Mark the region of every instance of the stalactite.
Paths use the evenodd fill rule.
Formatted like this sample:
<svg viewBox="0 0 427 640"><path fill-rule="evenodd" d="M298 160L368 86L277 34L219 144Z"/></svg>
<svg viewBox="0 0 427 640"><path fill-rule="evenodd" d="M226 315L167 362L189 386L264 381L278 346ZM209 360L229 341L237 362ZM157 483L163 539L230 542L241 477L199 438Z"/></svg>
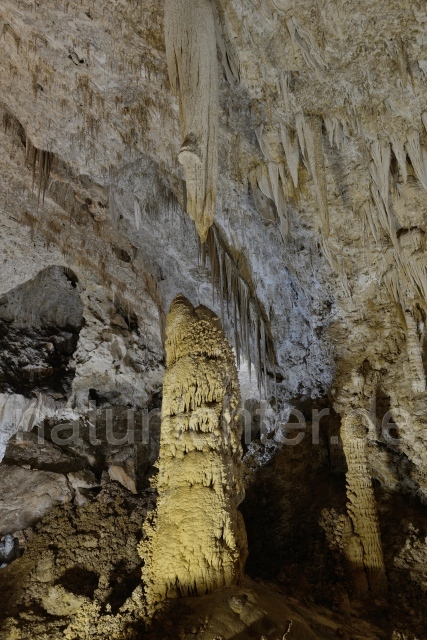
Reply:
<svg viewBox="0 0 427 640"><path fill-rule="evenodd" d="M295 116L295 122L297 135L301 154L305 164L309 169L308 162L306 154L305 137L304 132L304 117L302 112L298 112Z"/></svg>
<svg viewBox="0 0 427 640"><path fill-rule="evenodd" d="M366 222L371 231L373 237L376 243L378 243L379 235L379 231L377 225L377 219L374 213L373 205L370 201L366 201L361 208L362 215L364 219L366 227Z"/></svg>
<svg viewBox="0 0 427 640"><path fill-rule="evenodd" d="M344 129L342 123L334 116L329 117L325 117L324 120L325 128L328 135L329 141L331 148L334 144L340 151L345 141Z"/></svg>
<svg viewBox="0 0 427 640"><path fill-rule="evenodd" d="M265 165L260 165L250 172L249 179L250 183L255 205L257 210L260 214L266 224L275 223L277 218L277 212L273 205L273 195L267 169Z"/></svg>
<svg viewBox="0 0 427 640"><path fill-rule="evenodd" d="M32 169L32 174L33 188L34 188L36 176L36 172L38 172L38 205L40 202L40 195L42 195L42 201L44 204L45 193L48 186L50 174L54 158L54 154L46 150L40 149L34 146L28 137L26 139L26 160L30 165Z"/></svg>
<svg viewBox="0 0 427 640"><path fill-rule="evenodd" d="M187 189L187 211L195 223L202 242L206 239L207 232L213 221L215 212L218 154L217 150L218 108L218 75L217 54L214 17L210 0L165 0L165 35L167 59L170 80L173 90L179 97L182 144L178 159L185 169Z"/></svg>
<svg viewBox="0 0 427 640"><path fill-rule="evenodd" d="M371 143L370 148L372 159L370 163L371 186L370 184L372 198L377 212L380 223L397 249L397 236L398 222L391 208L389 201L390 179L391 148L389 142L385 141L376 140ZM393 148L395 153L399 154L399 162L403 162L402 149L395 139ZM405 156L405 168L406 166L406 154Z"/></svg>
<svg viewBox="0 0 427 640"><path fill-rule="evenodd" d="M319 69L323 70L327 68L327 65L322 54L316 44L312 35L300 24L296 18L293 17L286 20L286 24L293 44L295 49L299 49L305 61L309 68L315 71Z"/></svg>
<svg viewBox="0 0 427 640"><path fill-rule="evenodd" d="M237 49L230 36L224 13L221 9L220 2L217 0L212 1L212 7L215 21L217 44L225 74L228 82L232 86L240 81L240 62Z"/></svg>
<svg viewBox="0 0 427 640"><path fill-rule="evenodd" d="M281 139L284 151L289 172L291 176L295 188L298 188L298 171L300 159L300 154L298 140L296 134L285 126L281 124Z"/></svg>
<svg viewBox="0 0 427 640"><path fill-rule="evenodd" d="M413 316L409 310L405 310L406 331L407 349L410 368L412 376L411 384L414 393L425 393L426 389L426 381L422 357L422 348L417 329L417 324Z"/></svg>
<svg viewBox="0 0 427 640"><path fill-rule="evenodd" d="M144 525L145 538L139 546L139 552L145 563L142 574L148 608L151 612L167 597L199 595L236 583L241 578L247 553L246 537L243 520L238 508L244 493L240 464L242 424L237 412L240 402L239 384L233 353L221 329L219 319L205 307L194 308L181 294L172 302L166 325L166 349L167 369L164 377L160 450L157 466L160 472L153 482L158 492L157 508L151 520Z"/></svg>
<svg viewBox="0 0 427 640"><path fill-rule="evenodd" d="M389 199L389 187L390 167L391 155L390 144L387 142L377 140L371 143L371 151L372 161L370 166L371 176L375 182L382 198L385 208L388 209Z"/></svg>
<svg viewBox="0 0 427 640"><path fill-rule="evenodd" d="M250 173L250 179L256 207L266 222L276 222L278 216L280 223L280 230L284 241L288 239L289 229L286 201L286 178L284 162L277 161L277 156L271 149L268 139L264 136L262 126L259 132L255 131L261 151L265 159L265 164L259 165ZM269 201L265 201L264 196L273 202L275 206L274 211Z"/></svg>
<svg viewBox="0 0 427 640"><path fill-rule="evenodd" d="M396 136L394 136L391 141L392 145L393 152L395 156L402 178L405 183L407 182L407 162L406 153L404 145L404 141Z"/></svg>
<svg viewBox="0 0 427 640"><path fill-rule="evenodd" d="M396 247L398 247L397 238L397 221L394 215L391 211L389 207L386 207L379 188L375 180L373 180L370 186L371 194L374 206L381 226Z"/></svg>
<svg viewBox="0 0 427 640"><path fill-rule="evenodd" d="M303 117L303 129L307 160L313 179L317 202L321 217L321 229L324 237L328 239L329 233L329 217L327 195L326 177L323 152L322 129L322 121L318 116Z"/></svg>
<svg viewBox="0 0 427 640"><path fill-rule="evenodd" d="M353 526L354 532L359 539L363 550L363 563L367 576L370 589L373 593L380 595L387 591L387 583L375 497L367 460L366 445L366 430L362 422L362 417L355 411L350 411L342 417L341 436L348 469L346 474L348 503L347 507Z"/></svg>
<svg viewBox="0 0 427 640"><path fill-rule="evenodd" d="M405 148L410 159L415 172L418 179L426 191L427 189L427 175L425 163L425 153L420 141L420 136L418 130L412 129L408 136L407 142Z"/></svg>
<svg viewBox="0 0 427 640"><path fill-rule="evenodd" d="M285 239L288 233L288 223L286 213L286 206L284 194L284 189L285 189L283 181L284 172L284 168L278 163L270 160L267 165L270 187L272 198L276 206L278 216L281 223L281 229Z"/></svg>
<svg viewBox="0 0 427 640"><path fill-rule="evenodd" d="M258 386L267 392L267 368L274 374L276 361L273 343L266 319L258 303L250 291L250 287L241 275L238 267L223 244L218 231L214 225L209 230L206 242L200 246L200 260L205 267L209 258L213 293L214 297L216 288L218 289L222 320L224 324L225 306L228 318L232 307L232 322L234 330L234 344L238 365L240 367L240 356L242 352L249 365L249 372L253 361L257 374Z"/></svg>

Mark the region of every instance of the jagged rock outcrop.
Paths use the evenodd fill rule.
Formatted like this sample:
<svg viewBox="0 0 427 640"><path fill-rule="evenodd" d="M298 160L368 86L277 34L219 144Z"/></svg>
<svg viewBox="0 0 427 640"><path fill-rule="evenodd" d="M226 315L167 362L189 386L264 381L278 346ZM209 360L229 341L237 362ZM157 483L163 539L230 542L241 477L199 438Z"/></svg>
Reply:
<svg viewBox="0 0 427 640"><path fill-rule="evenodd" d="M27 469L17 466L0 466L0 481L2 488L0 500L0 536L18 531L31 527L55 506L61 503L69 502L72 497L72 491L64 475L49 472Z"/></svg>
<svg viewBox="0 0 427 640"><path fill-rule="evenodd" d="M140 613L140 601L135 593L135 601L131 598L140 581L140 559L137 552L137 542L147 510L153 509L155 498L152 491L135 496L106 480L96 498L83 505L68 503L54 507L29 534L21 557L10 563L0 574L0 592L3 600L0 615L0 637L11 638L17 635L24 640L42 637L56 640L60 637L70 640L74 638L101 640L107 636L135 639L138 633L132 627ZM22 542L26 532L17 534ZM21 618L18 611L25 615Z"/></svg>
<svg viewBox="0 0 427 640"><path fill-rule="evenodd" d="M19 432L23 433L28 432L37 424L41 422L47 417L54 415L56 410L56 405L52 398L48 397L44 397L40 394L34 398L27 398L18 394L0 394L0 462L2 461L6 450L7 443L12 436Z"/></svg>
<svg viewBox="0 0 427 640"><path fill-rule="evenodd" d="M151 524L145 526L145 539L138 550L144 559L143 580L146 586L147 605L152 608L167 597L200 595L235 583L241 578L246 557L246 536L242 517L238 510L243 494L240 457L242 425L239 413L240 400L238 379L233 353L222 331L219 320L211 311L204 307L194 308L182 295L173 300L167 319L166 332L167 369L164 378L160 451L158 463L159 472L155 484L159 495L156 512Z"/></svg>

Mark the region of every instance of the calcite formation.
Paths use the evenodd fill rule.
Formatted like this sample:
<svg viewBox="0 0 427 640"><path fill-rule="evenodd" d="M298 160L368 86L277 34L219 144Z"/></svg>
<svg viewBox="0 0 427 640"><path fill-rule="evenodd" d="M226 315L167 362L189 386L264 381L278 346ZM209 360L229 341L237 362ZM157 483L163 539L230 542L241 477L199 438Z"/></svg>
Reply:
<svg viewBox="0 0 427 640"><path fill-rule="evenodd" d="M238 378L233 353L222 331L218 318L205 307L194 308L183 296L177 296L173 302L167 318L166 333L167 368L164 380L160 450L157 464L159 472L155 482L159 496L153 521L145 526L145 539L138 549L144 560L143 578L148 606L153 607L167 597L200 595L235 583L241 578L247 551L244 524L237 507L244 497L240 462L242 425L238 411L240 403Z"/></svg>
<svg viewBox="0 0 427 640"><path fill-rule="evenodd" d="M195 222L201 241L205 240L215 215L217 173L218 169L217 145L218 113L219 107L217 49L214 16L210 0L165 0L165 42L170 82L179 99L182 143L178 159L185 169L187 193L187 210L190 216Z"/></svg>
<svg viewBox="0 0 427 640"><path fill-rule="evenodd" d="M366 444L367 433L359 413L350 412L342 417L341 436L348 467L346 476L348 502L347 506L356 536L348 536L348 548L346 552L349 563L354 564L355 572L359 575L362 564L366 572L370 590L376 594L384 594L387 589L387 584L377 509L373 487L367 461ZM360 578L358 577L358 585L360 588Z"/></svg>
<svg viewBox="0 0 427 640"><path fill-rule="evenodd" d="M53 0L49 2L2 0L0 7L0 403L0 451L3 477L11 476L4 513L17 510L16 526L24 526L12 479L22 480L22 512L29 503L28 523L35 514L31 477L41 479L39 472L58 474L71 503L57 508L93 507L96 492L109 478L136 500L153 473L158 433L150 434L150 444L91 444L106 420L92 420L91 409L136 411L135 430L144 430L140 414L160 407L165 317L176 292L216 313L241 362L242 398L254 410L267 409L247 427L256 441L245 444L246 504L250 575L276 580L299 599L318 598L351 617L358 599L367 595L362 615L378 617L373 593L384 593L381 549L389 588L383 601L389 623L380 630L350 628L342 622L314 635L424 639L427 433L426 367L427 259L427 10L422 0L354 0L244 0ZM50 532L45 535L38 550L7 562L5 588L9 602L20 602L8 588L11 572L20 573L28 558L46 554L37 573L53 579L9 625L11 638L123 636L124 611L108 614L103 574L99 599L71 594L49 567ZM240 591L233 591L232 624L211 634L232 637L249 630L260 637L311 635L285 619L274 632L264 628ZM295 406L309 422L312 402L331 411L322 419L310 457L308 428L301 445L286 447L275 432ZM186 430L165 460L183 457L175 474L164 475L161 496L167 496L167 482L178 481L211 432ZM49 441L51 430L69 420L81 427L81 444L59 450ZM126 598L140 581L140 558L135 550L143 525L137 520ZM182 386L182 416L190 416L203 384L194 391ZM41 443L33 431L19 443L14 432L38 427L37 421L47 426ZM111 524L116 536L128 537L127 515ZM368 440L363 442L355 421L368 416ZM154 570L147 583L155 600L167 587L155 584ZM326 508L329 537L325 540L317 518ZM37 299L43 302L45 323L31 312ZM79 311L74 333L67 325L68 310ZM116 438L125 437L125 422L113 420ZM57 299L65 323L51 316ZM79 567L79 544L67 570ZM363 383L358 389L348 381L354 371ZM249 377L254 362L261 385ZM201 591L213 575L204 569ZM213 454L205 452L208 478ZM194 493L207 489L202 482L194 484ZM179 636L178 628L157 637ZM338 437L342 418L344 451ZM117 575L107 589L117 590ZM45 515L39 526L49 532ZM98 531L102 513L92 526Z"/></svg>
<svg viewBox="0 0 427 640"><path fill-rule="evenodd" d="M412 314L408 310L405 314L406 330L407 348L409 364L412 376L412 389L415 394L424 394L426 390L426 377L423 365L421 336L419 334L417 324Z"/></svg>

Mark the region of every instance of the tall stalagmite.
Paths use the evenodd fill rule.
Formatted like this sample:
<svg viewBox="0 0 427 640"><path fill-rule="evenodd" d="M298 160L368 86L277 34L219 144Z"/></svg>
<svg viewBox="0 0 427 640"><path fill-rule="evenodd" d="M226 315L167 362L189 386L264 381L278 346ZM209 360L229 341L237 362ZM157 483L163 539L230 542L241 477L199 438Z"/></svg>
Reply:
<svg viewBox="0 0 427 640"><path fill-rule="evenodd" d="M218 168L217 136L218 120L218 74L217 51L214 16L210 0L165 0L165 37L167 58L170 81L174 91L179 97L181 134L183 140L178 159L185 169L187 192L187 210L190 216L195 222L201 241L205 240L215 215L216 188Z"/></svg>
<svg viewBox="0 0 427 640"><path fill-rule="evenodd" d="M422 354L422 346L418 334L417 323L409 310L405 311L406 331L407 346L408 356L412 380L412 389L414 393L419 394L425 393L426 389L426 382Z"/></svg>
<svg viewBox="0 0 427 640"><path fill-rule="evenodd" d="M195 308L182 296L177 296L173 302L167 319L166 337L167 370L164 377L160 453L157 465L159 472L155 482L159 494L156 511L150 523L145 525L145 538L138 549L145 562L143 572L148 608L153 608L166 597L198 595L235 583L241 577L247 553L246 535L242 517L237 508L243 498L243 488L240 464L242 423L236 412L240 403L239 385L233 353L222 331L219 318L204 306Z"/></svg>
<svg viewBox="0 0 427 640"><path fill-rule="evenodd" d="M368 467L366 449L366 430L362 422L362 417L355 411L350 411L343 417L341 429L341 436L348 467L346 478L347 482L348 511L352 521L354 532L359 538L363 551L363 563L367 576L370 590L374 593L379 595L387 591L387 584L376 503L371 477Z"/></svg>

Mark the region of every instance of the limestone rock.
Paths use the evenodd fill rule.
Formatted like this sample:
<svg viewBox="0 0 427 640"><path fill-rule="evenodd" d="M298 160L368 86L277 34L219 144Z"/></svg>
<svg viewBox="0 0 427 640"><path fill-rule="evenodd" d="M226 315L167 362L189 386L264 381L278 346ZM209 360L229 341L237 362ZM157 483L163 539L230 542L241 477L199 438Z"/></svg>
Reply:
<svg viewBox="0 0 427 640"><path fill-rule="evenodd" d="M0 467L0 484L2 488L0 499L0 536L33 526L39 520L54 506L69 501L72 496L71 490L64 476L56 473L26 469L16 466L4 466Z"/></svg>
<svg viewBox="0 0 427 640"><path fill-rule="evenodd" d="M117 464L109 465L108 472L111 480L119 483L133 494L137 493L135 482L135 478L131 476L128 470L122 466Z"/></svg>
<svg viewBox="0 0 427 640"><path fill-rule="evenodd" d="M4 459L4 463L11 465L30 465L31 468L60 473L66 473L68 470L81 468L82 464L81 460L65 452L59 447L46 440L39 434L32 432L20 434L10 440L7 446Z"/></svg>
<svg viewBox="0 0 427 640"><path fill-rule="evenodd" d="M91 490L98 489L101 485L92 472L86 469L87 470L75 471L67 474L68 481L75 492L75 499L78 505L83 505L87 500L87 496Z"/></svg>

